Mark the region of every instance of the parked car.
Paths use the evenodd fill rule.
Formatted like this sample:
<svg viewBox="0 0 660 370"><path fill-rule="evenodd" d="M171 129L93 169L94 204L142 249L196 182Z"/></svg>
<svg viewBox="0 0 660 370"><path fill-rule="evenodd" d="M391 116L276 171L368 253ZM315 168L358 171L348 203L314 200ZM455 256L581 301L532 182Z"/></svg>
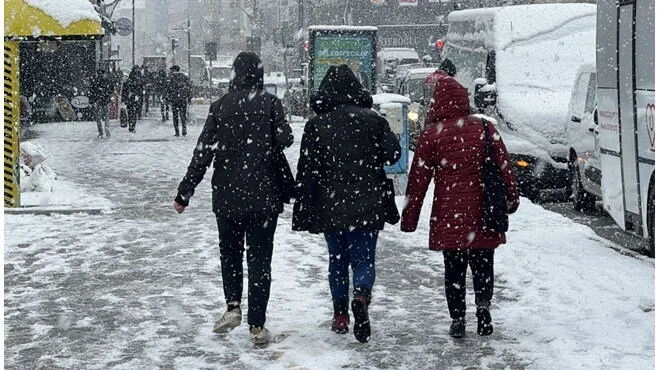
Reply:
<svg viewBox="0 0 660 370"><path fill-rule="evenodd" d="M415 49L409 48L384 48L377 52L377 66L378 82L383 86L385 86L391 89L392 87L396 72L397 66L404 64L409 64L420 63L420 58Z"/></svg>
<svg viewBox="0 0 660 370"><path fill-rule="evenodd" d="M395 81L396 88L395 93L409 98L411 102L409 106L407 118L409 126L409 146L410 150L414 150L419 136L423 129L429 100L433 92L432 88L424 84L426 77L436 71L436 68L415 68L413 69L406 69L404 73Z"/></svg>
<svg viewBox="0 0 660 370"><path fill-rule="evenodd" d="M536 4L456 11L448 14L449 28L443 50L443 59L449 58L457 68L456 79L469 90L472 109L497 119L498 129L510 152L522 194L534 201L538 199L541 190L556 190L568 195L571 177L568 167L568 141L564 121L576 72L584 60L595 60L596 24L596 6L592 4Z"/></svg>
<svg viewBox="0 0 660 370"><path fill-rule="evenodd" d="M596 200L602 198L601 185L601 168L599 138L596 98L596 68L595 61L585 64L578 70L573 87L566 122L567 135L569 143L568 165L572 176L571 197L575 209L581 211L593 208Z"/></svg>

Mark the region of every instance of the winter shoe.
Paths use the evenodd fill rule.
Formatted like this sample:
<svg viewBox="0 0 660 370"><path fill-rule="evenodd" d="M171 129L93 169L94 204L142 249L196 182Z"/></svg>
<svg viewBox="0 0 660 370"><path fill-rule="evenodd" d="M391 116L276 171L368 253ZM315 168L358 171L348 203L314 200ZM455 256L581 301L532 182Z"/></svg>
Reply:
<svg viewBox="0 0 660 370"><path fill-rule="evenodd" d="M227 333L231 331L236 327L238 327L241 323L242 317L242 313L240 308L235 308L224 313L221 318L214 323L213 330L214 333Z"/></svg>
<svg viewBox="0 0 660 370"><path fill-rule="evenodd" d="M477 333L482 336L487 336L492 334L493 330L492 321L490 313L488 307L478 307L477 310L476 315L478 319Z"/></svg>
<svg viewBox="0 0 660 370"><path fill-rule="evenodd" d="M369 341L371 332L370 327L370 323L368 315L368 302L366 296L355 296L355 299L352 301L351 306L355 321L353 330L355 338L361 343L365 343Z"/></svg>
<svg viewBox="0 0 660 370"><path fill-rule="evenodd" d="M454 338L460 338L464 337L466 324L465 323L465 319L461 317L461 318L454 318L450 327L449 335Z"/></svg>
<svg viewBox="0 0 660 370"><path fill-rule="evenodd" d="M251 340L254 345L261 345L266 344L270 341L271 335L268 329L261 327L254 327L250 329L250 334Z"/></svg>
<svg viewBox="0 0 660 370"><path fill-rule="evenodd" d="M335 314L333 319L331 328L335 333L340 334L345 334L348 332L349 328L348 328L350 321L350 317L347 315L337 315Z"/></svg>

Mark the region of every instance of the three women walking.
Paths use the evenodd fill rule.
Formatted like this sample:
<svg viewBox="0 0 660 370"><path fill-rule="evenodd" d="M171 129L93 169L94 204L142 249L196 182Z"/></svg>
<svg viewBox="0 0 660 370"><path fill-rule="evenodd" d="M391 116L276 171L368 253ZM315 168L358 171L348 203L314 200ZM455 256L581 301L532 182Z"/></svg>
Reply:
<svg viewBox="0 0 660 370"><path fill-rule="evenodd" d="M368 342L372 333L369 312L376 275L376 243L385 223L395 224L399 222L391 181L386 177L384 166L395 163L401 156L401 147L387 120L372 109L372 99L348 65L331 66L309 102L316 115L305 124L297 170L292 229L323 235L328 247L328 276L333 313L330 329L339 334L348 333L352 314L354 337L361 342ZM294 142L280 99L263 91L263 69L260 59L253 53L240 53L234 62L230 92L212 104L205 126L199 138L186 174L179 186L174 206L178 213L183 212L210 164L214 164L212 203L218 227L224 297L228 308L212 329L217 333L226 333L240 325L242 320L243 252L247 251L248 275L248 321L251 339L254 344L268 343L271 333L264 327L270 291L270 277L274 235L278 216L293 191L291 173L281 150ZM449 75L438 78L429 114L429 125L420 137L411 167L401 228L405 233L416 230L424 197L432 178L435 183L428 248L443 251L445 260L445 290L452 323L449 335L463 337L465 330L465 277L468 264L473 270L479 335L492 334L490 308L493 292L493 250L505 241L504 233L488 229L483 223L483 169L486 158L486 125L493 150L492 159L500 169L507 188L508 212L514 212L518 205L516 182L506 149L493 125L470 115L467 91Z"/></svg>

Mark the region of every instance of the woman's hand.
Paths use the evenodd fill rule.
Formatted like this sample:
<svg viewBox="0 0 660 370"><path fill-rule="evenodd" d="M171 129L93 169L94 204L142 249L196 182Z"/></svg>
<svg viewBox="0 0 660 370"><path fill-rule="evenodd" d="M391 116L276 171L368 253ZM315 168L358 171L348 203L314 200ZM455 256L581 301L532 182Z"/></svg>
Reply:
<svg viewBox="0 0 660 370"><path fill-rule="evenodd" d="M173 204L175 210L180 214L184 212L186 207L180 204L176 201L174 201Z"/></svg>

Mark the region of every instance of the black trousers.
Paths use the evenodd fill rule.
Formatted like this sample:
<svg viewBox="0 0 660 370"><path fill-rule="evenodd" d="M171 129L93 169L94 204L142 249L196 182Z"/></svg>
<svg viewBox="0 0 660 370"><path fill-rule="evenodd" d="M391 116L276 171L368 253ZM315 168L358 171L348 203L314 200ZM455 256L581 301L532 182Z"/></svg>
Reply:
<svg viewBox="0 0 660 370"><path fill-rule="evenodd" d="M269 299L271 280L271 266L274 236L278 215L256 215L238 218L228 218L216 216L218 227L221 265L223 282L223 287L226 303L234 301L241 302L243 287L243 254L245 250L244 241L247 245L248 289L248 324L252 327L263 327L266 319L266 311Z"/></svg>
<svg viewBox="0 0 660 370"><path fill-rule="evenodd" d="M494 249L474 249L472 250L444 251L445 277L445 291L451 318L459 318L465 316L466 306L466 278L467 266L469 265L472 271L475 296L475 304L478 306L489 306L493 295L494 277L493 263L494 253Z"/></svg>
<svg viewBox="0 0 660 370"><path fill-rule="evenodd" d="M129 131L133 131L135 130L136 122L138 118L139 108L139 104L137 103L129 103L127 105L128 121L128 125Z"/></svg>
<svg viewBox="0 0 660 370"><path fill-rule="evenodd" d="M179 102L172 102L172 113L173 121L175 132L175 134L179 135L179 121L181 122L181 126L182 134L186 135L187 106L188 105L184 101L183 103Z"/></svg>

